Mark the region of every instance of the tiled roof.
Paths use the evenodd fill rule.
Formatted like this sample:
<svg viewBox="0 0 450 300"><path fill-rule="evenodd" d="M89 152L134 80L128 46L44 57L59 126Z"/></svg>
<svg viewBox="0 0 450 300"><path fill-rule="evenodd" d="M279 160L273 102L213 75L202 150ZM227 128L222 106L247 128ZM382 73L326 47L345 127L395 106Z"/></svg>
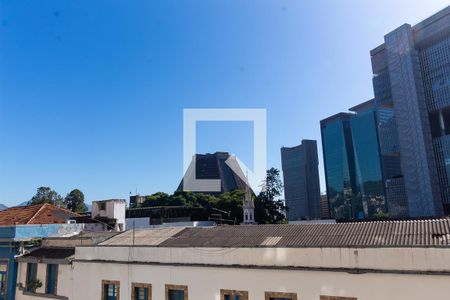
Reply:
<svg viewBox="0 0 450 300"><path fill-rule="evenodd" d="M39 205L22 206L12 207L2 211L0 211L0 226L6 226L32 224L46 224L65 223L69 218L80 216L77 214L62 208L60 208L50 204L37 204Z"/></svg>
<svg viewBox="0 0 450 300"><path fill-rule="evenodd" d="M255 225L223 226L203 228L185 228L177 232L168 230L163 231L152 229L136 231L135 236L135 245L142 245L164 247L417 247L450 246L450 219L435 219L433 220L389 221L329 224L287 225ZM132 245L132 230L112 238L100 245Z"/></svg>

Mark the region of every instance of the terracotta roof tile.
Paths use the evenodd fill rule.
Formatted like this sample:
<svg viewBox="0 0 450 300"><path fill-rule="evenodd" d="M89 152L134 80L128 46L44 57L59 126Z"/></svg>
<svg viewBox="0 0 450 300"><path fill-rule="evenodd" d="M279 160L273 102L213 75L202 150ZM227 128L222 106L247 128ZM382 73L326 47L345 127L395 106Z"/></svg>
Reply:
<svg viewBox="0 0 450 300"><path fill-rule="evenodd" d="M47 204L42 204L26 206L22 206L12 207L2 211L0 211L0 226L6 226L32 224L51 224L66 223L67 219L74 217L79 217L80 215L59 207L45 203Z"/></svg>

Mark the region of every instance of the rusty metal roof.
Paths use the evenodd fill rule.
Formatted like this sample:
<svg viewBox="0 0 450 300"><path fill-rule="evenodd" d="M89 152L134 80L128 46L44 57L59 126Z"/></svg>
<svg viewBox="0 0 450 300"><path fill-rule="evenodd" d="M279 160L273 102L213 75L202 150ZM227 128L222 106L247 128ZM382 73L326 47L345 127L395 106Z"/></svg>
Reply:
<svg viewBox="0 0 450 300"><path fill-rule="evenodd" d="M450 219L434 219L432 220L390 221L381 221L350 223L324 224L280 225L255 225L223 226L204 228L187 228L173 235L157 245L161 247L415 247L450 246Z"/></svg>

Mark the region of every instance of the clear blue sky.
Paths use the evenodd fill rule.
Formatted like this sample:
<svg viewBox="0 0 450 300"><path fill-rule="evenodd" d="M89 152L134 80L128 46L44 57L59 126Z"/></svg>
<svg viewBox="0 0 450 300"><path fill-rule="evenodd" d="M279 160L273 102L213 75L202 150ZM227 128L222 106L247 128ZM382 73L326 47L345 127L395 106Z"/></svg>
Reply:
<svg viewBox="0 0 450 300"><path fill-rule="evenodd" d="M77 187L84 192L88 201L110 198L125 198L137 188L140 194L148 194L158 191L173 192L182 177L182 108L266 108L268 115L268 166L280 167L280 147L297 145L303 137L320 141L319 120L373 97L369 51L383 41L384 34L404 23L414 24L443 8L448 1L359 1L355 0L325 1L272 0L148 1L83 0L71 1L0 0L0 204L13 205L30 199L38 186L50 186L63 195ZM224 124L200 123L198 127L198 152L229 151L236 154L248 165L252 165L251 123ZM322 164L320 185L324 186Z"/></svg>

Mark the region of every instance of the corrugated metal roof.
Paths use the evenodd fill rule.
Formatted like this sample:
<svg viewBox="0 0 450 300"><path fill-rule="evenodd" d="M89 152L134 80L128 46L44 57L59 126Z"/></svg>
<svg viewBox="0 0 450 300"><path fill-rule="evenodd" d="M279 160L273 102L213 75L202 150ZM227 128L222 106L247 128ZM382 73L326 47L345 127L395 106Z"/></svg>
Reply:
<svg viewBox="0 0 450 300"><path fill-rule="evenodd" d="M133 234L133 230L130 230L123 233L115 236L99 244L104 245L123 246L136 245L155 246L160 244L172 236L173 236L183 230L184 230L184 227L180 227L178 228L163 228L157 229L135 230Z"/></svg>
<svg viewBox="0 0 450 300"><path fill-rule="evenodd" d="M132 246L185 247L417 247L450 246L450 219L434 219L432 220L386 221L329 224L305 224L255 225L222 226L214 227L170 228L135 230L133 241L133 230L117 235L99 245L104 246Z"/></svg>
<svg viewBox="0 0 450 300"><path fill-rule="evenodd" d="M351 223L296 225L257 225L223 226L208 228L187 228L175 234L158 245L164 247L295 247L385 247L446 246L450 245L450 219L435 219L433 220L393 221L386 221ZM280 237L277 242L273 237ZM271 241L270 245L266 244L269 239Z"/></svg>

